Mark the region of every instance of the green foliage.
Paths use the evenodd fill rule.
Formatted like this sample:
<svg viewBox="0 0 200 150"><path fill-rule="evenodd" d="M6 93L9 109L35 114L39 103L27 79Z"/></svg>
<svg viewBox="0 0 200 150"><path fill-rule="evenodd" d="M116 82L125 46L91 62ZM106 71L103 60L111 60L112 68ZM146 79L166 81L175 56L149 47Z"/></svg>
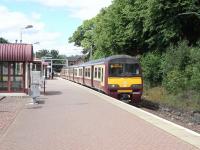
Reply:
<svg viewBox="0 0 200 150"><path fill-rule="evenodd" d="M50 57L50 53L49 50L44 49L42 50L38 50L40 51L36 52L36 57L39 58L46 57Z"/></svg>
<svg viewBox="0 0 200 150"><path fill-rule="evenodd" d="M9 43L8 40L4 39L5 38L0 37L0 43Z"/></svg>
<svg viewBox="0 0 200 150"><path fill-rule="evenodd" d="M162 72L161 68L162 56L160 54L153 52L155 53L148 53L145 55L141 57L140 61L142 66L143 74L144 79L146 84L150 84L150 86L153 86L161 84L162 80Z"/></svg>
<svg viewBox="0 0 200 150"><path fill-rule="evenodd" d="M185 89L187 80L185 76L184 77L184 73L177 70L173 70L168 72L166 77L164 78L163 83L164 86L167 90L168 91L171 93L175 93L180 92Z"/></svg>
<svg viewBox="0 0 200 150"><path fill-rule="evenodd" d="M166 91L164 88L160 87L152 87L154 88L149 88L144 90L144 94L145 98L146 99L154 103L159 104L166 106L166 105L176 109L184 111L184 110L191 111L199 111L200 109L200 93L196 91L181 91L180 93L172 94Z"/></svg>
<svg viewBox="0 0 200 150"><path fill-rule="evenodd" d="M110 6L101 10L101 12L95 17L90 20L84 21L82 25L75 31L73 35L70 39L70 42L74 42L78 46L82 46L84 49L84 53L87 54L92 45L94 51L102 51L107 54L106 50L107 51L111 51L115 54L125 54L134 55L143 54L150 51L155 50L161 52L165 52L166 48L172 45L176 44L180 41L185 40L189 41L189 45L195 45L197 40L200 38L200 12L199 5L200 7L200 2L196 0L180 0L176 1L154 0L114 0Z"/></svg>
<svg viewBox="0 0 200 150"><path fill-rule="evenodd" d="M200 89L200 59L199 61L200 55L200 48L199 46L193 47L188 46L186 42L184 41L180 43L179 42L178 46L172 46L168 49L166 55L165 53L165 58L162 64L162 68L164 75L163 85L169 92L174 93L179 92L185 90L192 90L199 91Z"/></svg>
<svg viewBox="0 0 200 150"><path fill-rule="evenodd" d="M88 55L86 56L88 59L91 51L91 47L94 51L95 48L94 43L93 33L94 25L94 20L92 19L90 20L85 20L82 25L78 27L78 29L74 32L72 37L69 38L69 42L71 43L75 43L73 44L80 47L83 47L83 54L84 54Z"/></svg>
<svg viewBox="0 0 200 150"><path fill-rule="evenodd" d="M140 59L142 67L145 84L152 86L162 85L170 94L183 93L189 91L194 91L194 93L200 92L200 44L198 44L198 40L200 40L200 0L179 0L175 1L163 0L113 0L110 6L101 10L97 16L89 20L83 22L83 23L74 33L69 42L74 42L75 46L80 46L84 48L84 54L89 54L91 47L93 51L93 58L96 59L116 54L141 55Z"/></svg>
<svg viewBox="0 0 200 150"><path fill-rule="evenodd" d="M189 63L190 47L188 47L188 45L186 41L185 41L178 43L178 46L173 46L173 45L168 48L167 51L164 55L164 61L162 63L162 67L164 75L165 77L170 71L177 70L184 71L186 67L187 64Z"/></svg>
<svg viewBox="0 0 200 150"><path fill-rule="evenodd" d="M185 72L188 78L188 84L189 88L195 90L200 91L200 46L196 46L198 47L194 47L190 49L190 62L187 66L185 70Z"/></svg>
<svg viewBox="0 0 200 150"><path fill-rule="evenodd" d="M58 50L48 50L44 49L42 50L38 50L40 51L36 52L36 57L41 59L43 57L51 57L53 59L64 59L67 57L64 55L60 55ZM53 70L57 72L60 72L63 66L62 65L56 66L57 65L53 66ZM53 60L53 63L56 64L63 64L66 62L63 60Z"/></svg>

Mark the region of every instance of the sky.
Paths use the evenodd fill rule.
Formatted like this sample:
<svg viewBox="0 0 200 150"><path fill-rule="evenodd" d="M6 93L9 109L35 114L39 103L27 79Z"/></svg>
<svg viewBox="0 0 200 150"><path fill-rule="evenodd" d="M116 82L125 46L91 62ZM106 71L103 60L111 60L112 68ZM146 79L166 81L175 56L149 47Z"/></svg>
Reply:
<svg viewBox="0 0 200 150"><path fill-rule="evenodd" d="M22 33L22 42L24 43L33 44L34 51L37 51L41 49L47 49L49 50L54 49L59 50L59 54L64 54L68 56L75 55L80 55L82 50L80 47L75 47L72 43L68 43L68 38L73 35L73 32L81 25L84 20L89 19L97 15L101 8L106 7L110 5L112 0L0 0L0 36L8 40L10 42L15 44L16 40L19 42L21 33ZM32 28L25 29L28 25L32 25Z"/></svg>

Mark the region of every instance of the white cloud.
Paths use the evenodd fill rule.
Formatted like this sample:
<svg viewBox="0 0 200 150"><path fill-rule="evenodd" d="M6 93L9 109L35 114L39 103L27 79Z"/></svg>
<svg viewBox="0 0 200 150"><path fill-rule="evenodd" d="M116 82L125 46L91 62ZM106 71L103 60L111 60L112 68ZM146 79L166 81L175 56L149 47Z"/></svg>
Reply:
<svg viewBox="0 0 200 150"><path fill-rule="evenodd" d="M41 16L39 13L33 12L32 11L32 15L31 13L33 19L38 20L42 17Z"/></svg>
<svg viewBox="0 0 200 150"><path fill-rule="evenodd" d="M72 44L67 43L63 45L59 45L55 42L50 41L52 42L45 41L47 42L33 45L34 51L37 51L43 49L53 50L51 49L59 50L59 54L63 54L67 56L76 55L82 55L82 48L78 47L77 47Z"/></svg>
<svg viewBox="0 0 200 150"><path fill-rule="evenodd" d="M11 42L14 42L17 38L19 41L20 37L20 31L25 37L27 33L31 33L31 37L33 37L33 38L40 32L38 31L43 31L45 24L39 20L35 19L35 17L34 16L30 17L28 14L26 15L22 13L13 11L11 11L7 8L4 6L0 5L0 21L1 19L0 28L0 36L1 36L7 39ZM28 25L32 25L35 27L32 29L22 29Z"/></svg>
<svg viewBox="0 0 200 150"><path fill-rule="evenodd" d="M92 17L96 16L99 11L103 8L108 6L111 4L112 0L17 0L20 1L26 1L37 3L39 3L45 6L52 7L62 7L68 9L70 13L70 16L78 18L83 20L87 19L91 19Z"/></svg>
<svg viewBox="0 0 200 150"><path fill-rule="evenodd" d="M82 48L74 46L73 44L66 44L66 46L62 46L58 47L60 54L65 54L66 56L77 55L81 55L82 53Z"/></svg>
<svg viewBox="0 0 200 150"><path fill-rule="evenodd" d="M81 49L79 50L71 44L65 43L62 44L58 43L59 39L62 35L62 33L56 32L47 32L43 29L45 29L45 24L42 22L40 20L41 15L37 13L33 12L30 16L19 12L10 11L9 9L5 7L0 5L0 21L1 19L0 28L0 37L2 37L8 40L9 42L14 43L16 39L17 40L20 41L20 32L22 32L22 39L24 43L34 43L38 42L41 44L34 45L36 44L33 45L34 49L34 51L36 51L40 49L54 49L59 50L61 54L72 55L80 55L82 50ZM21 28L26 26L27 25L33 25L33 28L29 29L23 29Z"/></svg>
<svg viewBox="0 0 200 150"><path fill-rule="evenodd" d="M67 36L66 39L66 43L59 43L59 39L62 38L64 33L56 32L49 32L45 31L46 24L41 21L41 15L37 12L30 12L30 14L26 14L19 12L9 10L8 8L0 4L0 21L1 19L0 28L0 37L4 37L6 39L10 42L15 42L16 38L19 43L20 37L20 31L22 31L22 37L24 43L31 43L40 42L40 45L34 45L34 50L45 49L58 49L61 54L72 55L80 55L82 50L82 49L76 47L71 44L67 44ZM61 7L65 9L71 14L68 14L72 17L78 18L82 20L89 19L97 15L98 12L103 8L111 4L111 0L56 0L15 0L21 2L32 2L40 4L44 6L55 8L59 8ZM20 30L27 25L33 25L35 28Z"/></svg>

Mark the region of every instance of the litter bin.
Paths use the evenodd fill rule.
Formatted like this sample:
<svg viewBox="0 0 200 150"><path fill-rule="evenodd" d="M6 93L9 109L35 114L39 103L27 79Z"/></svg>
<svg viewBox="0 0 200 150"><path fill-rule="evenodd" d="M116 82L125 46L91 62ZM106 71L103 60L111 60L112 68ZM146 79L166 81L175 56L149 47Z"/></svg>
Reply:
<svg viewBox="0 0 200 150"><path fill-rule="evenodd" d="M36 98L40 96L40 84L36 83L32 83L31 86L31 90L30 95L33 99L34 103L36 102Z"/></svg>

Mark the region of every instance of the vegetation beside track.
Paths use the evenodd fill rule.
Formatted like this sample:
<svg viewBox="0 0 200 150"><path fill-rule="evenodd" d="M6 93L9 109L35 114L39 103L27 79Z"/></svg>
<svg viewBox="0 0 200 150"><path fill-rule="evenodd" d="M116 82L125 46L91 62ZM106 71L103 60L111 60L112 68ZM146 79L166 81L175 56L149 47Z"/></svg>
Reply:
<svg viewBox="0 0 200 150"><path fill-rule="evenodd" d="M200 110L200 94L194 91L190 91L177 94L170 94L162 87L154 87L152 88L145 88L143 98L148 101L152 103L153 103L152 109L158 109L159 105L162 105L170 107L183 111L188 111L195 112Z"/></svg>
<svg viewBox="0 0 200 150"><path fill-rule="evenodd" d="M70 42L74 42L75 45L83 47L83 53L89 58L91 52L93 59L100 58L116 54L126 54L135 56L139 58L142 65L145 87L144 95L150 100L176 107L200 111L200 41L199 43L200 37L200 1L196 0L181 0L176 1L152 0L113 0L112 4L108 7L101 10L100 14L89 20L85 20L82 25L78 27L69 40Z"/></svg>

